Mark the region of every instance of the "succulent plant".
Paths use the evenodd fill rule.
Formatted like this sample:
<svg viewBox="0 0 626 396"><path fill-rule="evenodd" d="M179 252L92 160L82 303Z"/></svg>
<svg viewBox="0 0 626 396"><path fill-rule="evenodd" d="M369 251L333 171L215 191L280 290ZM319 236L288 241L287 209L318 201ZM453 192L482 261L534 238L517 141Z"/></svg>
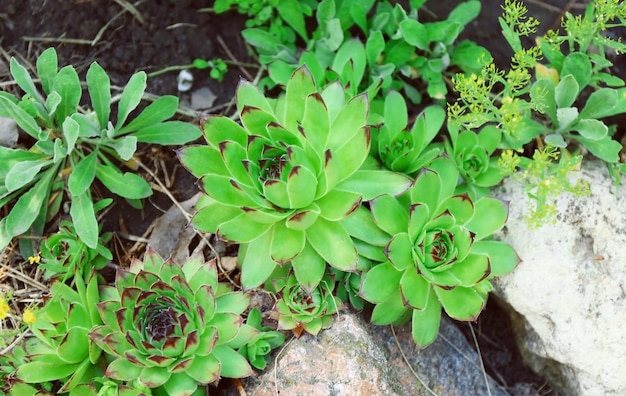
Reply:
<svg viewBox="0 0 626 396"><path fill-rule="evenodd" d="M501 182L505 174L498 165L498 157L492 157L492 154L500 143L502 134L498 128L491 125L483 127L479 133L474 132L469 130L465 130L457 134L451 132L451 140L446 142L446 151L451 159L455 162L461 176L465 182L461 189L457 189L457 193L467 191L474 200L489 193L489 188L496 185Z"/></svg>
<svg viewBox="0 0 626 396"><path fill-rule="evenodd" d="M93 341L114 358L107 367L106 376L114 380L127 381L136 380L150 388L160 387L170 395L190 395L198 389L198 384L208 384L219 380L221 376L237 378L249 376L253 373L247 361L228 344L238 335L243 321L241 314L248 306L249 296L239 292L234 292L229 285L218 283L217 269L214 261L205 263L201 253L192 256L182 265L163 259L152 249L147 250L144 261L134 260L129 270L118 269L115 286L106 286L101 289L102 301L97 307L104 324L94 329L90 334Z"/></svg>
<svg viewBox="0 0 626 396"><path fill-rule="evenodd" d="M319 93L310 72L303 66L294 72L286 87L286 94L276 100L268 99L251 83L243 81L239 84L236 97L242 126L226 117L211 117L204 126L204 136L208 145L186 147L179 152L180 161L200 180L200 185L205 194L197 204L198 211L191 223L202 231L215 233L223 239L241 244L241 281L244 288L253 288L266 281L277 265L291 262L298 282L310 291L318 285L326 270L326 263L343 271L356 271L358 257L349 235L339 222L355 211L364 199L368 200L384 192L396 194L407 189L411 181L402 175L387 171L359 170L369 153L370 135L367 125L368 103L367 95L359 95L347 101L343 88L336 81Z"/></svg>
<svg viewBox="0 0 626 396"><path fill-rule="evenodd" d="M416 343L422 347L431 343L437 335L442 307L450 317L460 320L474 320L485 305L488 293L491 289L490 278L511 271L520 260L515 251L505 243L487 239L490 235L503 226L508 214L507 204L497 199L485 196L474 203L467 194L454 195L459 173L452 160L441 157L432 162L429 169L423 170L407 193L398 198L384 194L370 202L370 212L363 206L354 218L347 219L344 224L352 235L364 242L360 251L363 255L377 257L382 263L376 264L364 275L361 287L361 296L376 305L372 313L372 322L379 324L399 323L412 318L412 334Z"/></svg>
<svg viewBox="0 0 626 396"><path fill-rule="evenodd" d="M84 241L79 236L73 223L69 221L63 220L59 223L59 231L48 237L41 243L40 248L42 263L38 266L45 271L44 276L47 278L59 278L63 283L75 275L80 276L93 270L99 270L105 267L107 263L112 259L112 254L105 244L110 239L111 233L106 233L99 236L96 247L92 248L86 245ZM112 200L108 199L105 202L101 201L95 204L95 213L102 207L109 204Z"/></svg>
<svg viewBox="0 0 626 396"><path fill-rule="evenodd" d="M336 287L334 293L336 297L344 303L349 303L355 310L360 311L364 308L365 301L360 296L360 286L362 278L362 273L370 269L372 265L372 261L362 256L359 256L359 263L357 267L357 272L346 272L331 268L329 269L330 276L334 279Z"/></svg>
<svg viewBox="0 0 626 396"><path fill-rule="evenodd" d="M245 334L252 331L255 335L250 338L246 343L237 350L243 356L256 368L260 370L264 370L271 350L278 347L284 343L286 337L280 332L271 330L267 327L262 326L262 315L260 310L255 307L249 313L245 323L242 328L240 334Z"/></svg>
<svg viewBox="0 0 626 396"><path fill-rule="evenodd" d="M75 290L62 282L54 282L51 288L51 297L38 313L36 322L30 326L35 337L28 339L25 347L29 361L18 368L15 375L20 381L36 384L58 380L63 384L59 391L61 393L70 391L80 384L90 383L93 378L103 374L99 366L102 350L89 339L89 333L92 328L102 323L96 307L99 298L97 277L92 272L86 284L81 276L74 276Z"/></svg>
<svg viewBox="0 0 626 396"><path fill-rule="evenodd" d="M276 303L272 315L278 322L278 328L282 330L291 330L297 338L305 331L313 335L317 335L321 329L329 327L332 322L332 317L342 306L341 301L333 295L335 284L331 277L325 276L315 289L310 292L300 285L294 275L290 274L287 278L274 279L275 288L279 291L280 297Z"/></svg>
<svg viewBox="0 0 626 396"><path fill-rule="evenodd" d="M373 134L377 139L377 155L385 167L393 171L409 174L414 174L424 167L439 154L441 148L430 144L441 128L445 119L445 111L439 106L435 105L427 107L416 119L411 129L407 129L408 123L407 107L402 95L395 91L391 91L385 98L383 116L384 122L378 130L378 134Z"/></svg>

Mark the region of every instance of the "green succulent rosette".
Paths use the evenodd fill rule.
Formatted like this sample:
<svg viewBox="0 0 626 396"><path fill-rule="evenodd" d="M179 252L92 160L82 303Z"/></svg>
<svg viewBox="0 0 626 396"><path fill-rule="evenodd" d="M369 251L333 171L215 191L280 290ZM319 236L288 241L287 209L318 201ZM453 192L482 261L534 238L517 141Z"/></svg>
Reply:
<svg viewBox="0 0 626 396"><path fill-rule="evenodd" d="M467 130L462 131L457 135L451 133L452 141L446 141L445 147L448 154L454 161L465 183L457 188L457 192L468 192L475 199L489 194L489 187L493 187L501 182L505 175L498 165L498 157L492 157L493 152L499 147L502 136L501 132L496 126L484 126L479 133Z"/></svg>
<svg viewBox="0 0 626 396"><path fill-rule="evenodd" d="M325 276L315 289L310 292L300 285L292 273L286 278L281 278L274 281L280 297L276 303L271 316L278 321L278 329L285 330L290 330L299 338L304 331L316 336L320 330L327 328L332 324L332 317L342 306L341 301L332 294L336 284L329 276Z"/></svg>
<svg viewBox="0 0 626 396"><path fill-rule="evenodd" d="M86 283L81 276L74 276L74 289L61 282L54 282L51 288L51 297L37 314L37 319L30 327L34 337L28 339L25 346L28 361L18 367L14 377L25 383L38 384L54 381L62 383L59 393L70 392L81 384L91 383L92 379L103 374L100 368L102 349L90 341L89 334L91 328L103 324L96 308L99 298L97 277L92 272Z"/></svg>
<svg viewBox="0 0 626 396"><path fill-rule="evenodd" d="M424 167L439 154L440 148L431 143L441 128L445 119L445 112L441 106L435 105L427 107L416 119L412 127L408 130L408 118L406 102L400 93L391 90L385 99L383 115L384 121L374 136L376 140L377 154L384 166L393 171L409 174L414 174Z"/></svg>
<svg viewBox="0 0 626 396"><path fill-rule="evenodd" d="M284 343L285 337L280 331L271 331L268 327L262 326L262 315L260 310L256 307L250 310L250 311L240 334L252 333L247 343L237 350L243 356L256 368L260 370L264 370L267 364L270 352Z"/></svg>
<svg viewBox="0 0 626 396"><path fill-rule="evenodd" d="M198 389L198 385L212 383L223 377L241 378L253 374L247 360L234 350L249 340L240 336L238 346L233 341L237 336L243 323L242 313L248 307L249 296L239 292L233 292L229 286L218 282L217 270L214 261L205 263L200 253L194 255L181 266L169 260L165 261L153 250L149 249L143 261L134 260L129 270L118 269L115 287L107 286L101 292L104 301L98 304L98 310L104 324L94 329L90 335L92 340L114 359L107 365L106 376L114 380L127 381L135 380L150 388L161 388L170 395L190 395Z"/></svg>
<svg viewBox="0 0 626 396"><path fill-rule="evenodd" d="M442 307L450 317L459 320L474 320L485 305L488 293L491 289L490 278L510 272L520 260L511 246L488 238L505 224L509 210L505 202L487 196L473 202L467 194L454 195L459 173L453 161L443 157L437 159L418 176L414 184L403 196L396 198L390 195L381 195L370 202L370 211L363 206L355 216L345 220L344 225L355 238L360 254L378 261L363 277L360 296L375 304L371 320L377 324L400 323L412 318L412 334L417 345L423 347L434 341L438 332Z"/></svg>
<svg viewBox="0 0 626 396"><path fill-rule="evenodd" d="M204 136L208 144L187 147L179 151L180 160L199 180L199 184L205 195L198 202L192 224L200 230L217 234L220 238L241 244L241 283L245 289L259 286L271 275L276 266L291 263L298 282L310 291L318 285L326 270L326 263L342 271L357 270L358 255L349 235L340 222L354 212L362 202L385 192L397 195L410 186L410 180L402 175L387 171L359 169L369 154L370 133L366 123L368 115L368 98L363 94L347 100L345 90L336 82L318 92L310 72L303 66L295 71L287 84L285 94L277 99L268 99L250 83L242 81L237 90L237 104L242 125L223 116L209 118L204 127Z"/></svg>

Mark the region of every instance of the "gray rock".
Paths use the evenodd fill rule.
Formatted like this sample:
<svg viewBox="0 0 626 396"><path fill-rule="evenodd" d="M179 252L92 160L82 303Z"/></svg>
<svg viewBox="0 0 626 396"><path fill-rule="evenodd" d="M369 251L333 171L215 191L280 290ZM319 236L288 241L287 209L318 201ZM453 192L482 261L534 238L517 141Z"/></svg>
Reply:
<svg viewBox="0 0 626 396"><path fill-rule="evenodd" d="M0 117L0 146L12 148L16 146L19 136L17 128L17 124L15 120L11 118Z"/></svg>
<svg viewBox="0 0 626 396"><path fill-rule="evenodd" d="M550 381L551 385L567 395L626 395L626 373L624 364L626 355L626 332L622 329L626 318L625 300L626 272L624 248L626 244L626 212L624 187L615 188L604 163L585 161L579 176L590 183L592 192L591 196L579 197L566 193L557 198L557 222L537 229L529 229L522 217L532 203L517 184L508 180L500 190L498 196L511 202L508 223L499 236L514 247L523 261L512 273L494 281L496 292L515 312L512 317L523 355L531 367Z"/></svg>
<svg viewBox="0 0 626 396"><path fill-rule="evenodd" d="M307 335L293 340L281 351L273 364L257 377L246 380L246 393L251 396L282 395L361 395L365 396L386 395L412 396L433 395L487 395L486 378L493 396L506 394L483 374L478 356L450 320L444 318L440 335L432 345L420 352L411 339L410 324L395 329L395 336L389 326L376 326L365 323L358 315L341 313L330 329L322 331L318 337ZM403 353L412 367L407 366Z"/></svg>

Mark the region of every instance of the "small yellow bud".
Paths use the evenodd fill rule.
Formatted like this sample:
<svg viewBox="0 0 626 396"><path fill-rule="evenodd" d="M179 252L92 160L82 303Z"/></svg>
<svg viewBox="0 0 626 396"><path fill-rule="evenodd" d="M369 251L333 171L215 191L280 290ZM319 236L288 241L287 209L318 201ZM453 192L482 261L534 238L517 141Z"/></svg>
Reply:
<svg viewBox="0 0 626 396"><path fill-rule="evenodd" d="M5 319L10 311L10 308L7 301L6 301L5 297L0 297L0 320L1 320Z"/></svg>
<svg viewBox="0 0 626 396"><path fill-rule="evenodd" d="M29 256L29 258L28 259L30 264L39 264L41 259L41 258L38 253L34 256Z"/></svg>
<svg viewBox="0 0 626 396"><path fill-rule="evenodd" d="M28 308L24 310L22 318L23 322L27 324L28 325L32 325L36 320L36 316L33 311L29 308Z"/></svg>

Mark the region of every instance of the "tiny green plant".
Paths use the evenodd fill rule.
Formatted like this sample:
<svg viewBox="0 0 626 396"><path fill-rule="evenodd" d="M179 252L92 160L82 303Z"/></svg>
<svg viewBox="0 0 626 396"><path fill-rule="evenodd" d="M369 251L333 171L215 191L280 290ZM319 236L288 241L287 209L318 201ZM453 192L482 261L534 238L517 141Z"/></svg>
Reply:
<svg viewBox="0 0 626 396"><path fill-rule="evenodd" d="M25 142L27 148L0 148L0 208L15 201L8 215L0 221L0 247L6 247L14 237L24 234L41 235L46 222L58 212L66 185L70 201L70 214L77 234L90 249L97 249L99 232L90 188L96 178L114 194L135 202L152 194L152 189L146 180L134 173L121 171L118 164L132 159L139 143L151 143L167 145L184 144L199 137L201 133L197 126L179 121L165 121L172 117L177 109L178 98L164 95L149 105L130 121L129 117L139 104L146 88L146 74L142 72L135 73L124 88L117 106L117 120L110 121L113 101L109 76L97 63L92 63L86 75L87 88L93 111L81 111L82 87L76 70L70 65L59 69L56 51L50 47L40 55L36 64L38 77L41 82L41 92L26 68L13 59L10 63L11 74L25 95L18 98L6 92L0 92L0 115L15 120L28 137ZM22 255L32 255L34 248L21 239Z"/></svg>
<svg viewBox="0 0 626 396"><path fill-rule="evenodd" d="M57 278L64 282L76 275L82 277L93 269L97 271L105 267L108 262L112 260L112 252L105 246L112 234L108 233L99 236L97 246L93 249L86 245L78 235L72 222L65 220L61 220L58 232L49 236L43 240L40 246L40 256L42 261L38 267L44 271L44 277L48 279ZM112 202L111 198L94 204L94 213Z"/></svg>
<svg viewBox="0 0 626 396"><path fill-rule="evenodd" d="M413 186L402 196L381 195L370 202L370 209L361 206L356 216L344 220L344 224L351 234L361 241L359 253L380 262L364 274L361 286L361 296L375 305L371 321L376 324L392 324L412 320L412 334L417 346L424 347L433 342L438 333L442 308L451 317L458 320L474 320L484 307L488 293L491 289L489 278L510 272L520 260L510 245L488 238L505 224L508 213L507 205L498 199L484 197L474 202L467 194L454 195L460 173L452 161L443 157L435 160L417 178Z"/></svg>
<svg viewBox="0 0 626 396"><path fill-rule="evenodd" d="M262 325L262 315L260 310L256 307L251 309L244 325L241 330L240 335L252 331L255 335L244 345L237 351L244 356L250 363L254 367L260 370L264 370L267 364L270 352L284 343L285 337L280 331L273 331Z"/></svg>
<svg viewBox="0 0 626 396"><path fill-rule="evenodd" d="M237 91L237 103L242 126L224 116L210 118L204 126L204 135L208 145L184 147L179 153L180 160L200 181L200 186L205 194L200 200L192 224L200 230L215 233L223 239L240 243L241 281L245 289L256 287L266 281L277 265L290 263L300 284L311 292L318 284L326 272L326 263L342 271L356 271L358 256L349 236L339 221L351 215L364 199L368 200L384 192L399 193L407 189L411 182L406 176L388 171L360 169L370 150L370 134L367 124L368 101L366 95L359 95L348 100L340 84L334 83L319 92L308 69L304 66L294 72L286 88L286 94L275 101L268 99L249 82L241 82Z"/></svg>
<svg viewBox="0 0 626 396"><path fill-rule="evenodd" d="M280 297L275 305L272 315L278 322L278 328L284 330L291 330L297 338L299 337L305 332L315 335L332 324L332 317L342 306L341 301L333 295L335 284L333 280L327 276L311 291L304 289L292 273L285 278L274 279L274 286L278 291Z"/></svg>
<svg viewBox="0 0 626 396"><path fill-rule="evenodd" d="M233 291L230 285L219 283L215 261L205 263L201 253L195 254L181 265L161 258L154 250L148 249L143 261L134 260L129 270L118 269L115 286L101 287L102 301L96 306L103 324L90 331L90 339L113 358L107 365L106 374L108 378L121 381L135 381L149 388L159 388L171 395L190 395L195 392L200 384L214 383L222 377L240 378L252 375L252 370L246 359L235 350L249 342L252 335L237 338L243 323L241 315L249 305L249 295Z"/></svg>
<svg viewBox="0 0 626 396"><path fill-rule="evenodd" d="M88 338L91 328L103 324L95 306L99 302L98 281L94 272L90 272L86 283L81 276L74 276L74 289L61 282L55 282L51 288L51 298L38 313L36 321L31 325L31 330L35 337L28 339L26 344L27 362L19 366L15 374L17 379L26 383L37 384L59 380L62 384L59 393L69 392L80 384L90 383L93 378L104 374L101 368L102 350Z"/></svg>

